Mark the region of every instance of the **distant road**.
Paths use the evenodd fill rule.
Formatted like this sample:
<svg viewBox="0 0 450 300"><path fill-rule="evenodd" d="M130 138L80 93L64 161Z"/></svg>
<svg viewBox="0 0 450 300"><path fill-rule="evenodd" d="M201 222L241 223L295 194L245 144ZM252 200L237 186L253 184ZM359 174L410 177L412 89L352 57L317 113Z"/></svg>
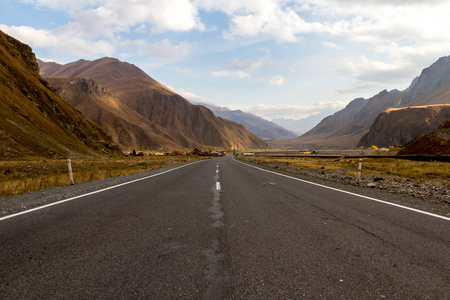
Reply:
<svg viewBox="0 0 450 300"><path fill-rule="evenodd" d="M450 219L391 205L372 199L306 182L238 162L230 156L185 165L159 175L27 213L0 219L0 299L279 299L429 299L450 299Z"/></svg>

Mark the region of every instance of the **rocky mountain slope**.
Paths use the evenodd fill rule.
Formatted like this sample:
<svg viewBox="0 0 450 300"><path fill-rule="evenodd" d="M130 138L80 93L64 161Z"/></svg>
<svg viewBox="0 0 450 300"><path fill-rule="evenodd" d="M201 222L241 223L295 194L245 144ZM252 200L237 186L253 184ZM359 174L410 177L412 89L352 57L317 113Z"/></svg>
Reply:
<svg viewBox="0 0 450 300"><path fill-rule="evenodd" d="M39 68L34 55L30 47L0 31L0 93L2 100L0 104L0 158L5 159L27 157L96 157L104 155L121 155L121 152L108 135L95 124L83 116L81 112L59 96L55 90L39 75Z"/></svg>
<svg viewBox="0 0 450 300"><path fill-rule="evenodd" d="M127 149L152 149L164 145L169 148L177 148L179 141L186 139L177 133L168 130L157 125L126 106L94 80L82 78L72 78L54 77L48 79L49 83L55 88L62 97L79 109L82 113L101 127L113 138L114 142L121 145ZM186 141L186 143L194 143L194 141Z"/></svg>
<svg viewBox="0 0 450 300"><path fill-rule="evenodd" d="M375 120L369 132L363 136L358 144L358 147L368 147L372 145L376 145L380 147L385 147L403 145L419 137L420 135L432 133L442 124L447 120L450 120L450 104L437 104L439 105L417 106L413 106L398 108L390 108L383 111Z"/></svg>
<svg viewBox="0 0 450 300"><path fill-rule="evenodd" d="M113 58L104 58L92 61L81 60L64 65L51 64L40 62L41 75L47 78L52 77L63 77L70 78L77 77L95 80L116 97L120 102L136 112L154 124L166 130L177 144L177 148L191 148L197 146L203 147L208 146L230 148L237 144L243 148L263 148L268 147L265 143L243 126L216 116L207 108L192 104L160 83L153 79L137 67ZM158 146L170 147L161 141L153 143Z"/></svg>
<svg viewBox="0 0 450 300"><path fill-rule="evenodd" d="M263 140L268 141L273 140L293 138L298 137L295 133L280 126L274 123L250 113L244 112L240 110L231 110L225 107L219 107L211 105L203 105L208 108L217 116L230 120L239 124L243 125L253 133Z"/></svg>
<svg viewBox="0 0 450 300"><path fill-rule="evenodd" d="M420 76L414 79L409 88L403 91L394 90L389 92L385 90L367 100L360 98L353 101L344 109L324 119L315 127L303 135L295 139L280 141L270 142L270 146L277 147L308 148L315 148L319 149L330 148L340 149L353 147L359 145L371 145L383 140L383 136L377 136L380 132L374 131L361 141L362 137L369 133L371 127L378 115L388 108L395 108L411 106L425 106L435 104L450 104L450 62L450 56L441 58L429 67L423 70ZM433 118L433 116L420 115L420 117L410 121L415 124L414 128L422 128L427 131L419 133L415 129L408 133L401 133L405 137L428 133L430 129L420 124L425 123L428 118ZM392 137L392 141L400 141L400 139ZM406 112L402 110L399 114Z"/></svg>
<svg viewBox="0 0 450 300"><path fill-rule="evenodd" d="M406 145L406 147L399 152L399 155L450 155L450 120L447 120L444 124L439 127L433 134L422 136Z"/></svg>
<svg viewBox="0 0 450 300"><path fill-rule="evenodd" d="M439 58L436 62L422 71L419 77L414 80L411 85L406 91L398 107L410 105L419 105L412 102L416 101L422 98L426 95L436 91L444 87L450 87L450 56ZM445 104L443 103L433 103L436 104ZM446 103L449 102L448 98Z"/></svg>

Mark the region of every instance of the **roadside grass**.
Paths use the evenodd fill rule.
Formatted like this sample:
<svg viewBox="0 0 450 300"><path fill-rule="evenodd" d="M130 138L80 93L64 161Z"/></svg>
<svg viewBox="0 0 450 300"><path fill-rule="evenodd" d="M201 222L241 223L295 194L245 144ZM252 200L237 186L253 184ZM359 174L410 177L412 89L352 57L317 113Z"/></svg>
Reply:
<svg viewBox="0 0 450 300"><path fill-rule="evenodd" d="M30 160L12 161L0 161L0 197L19 194L27 192L35 191L57 186L70 185L67 160L35 159ZM75 184L90 181L106 178L143 172L160 168L166 166L179 164L206 158L194 156L138 156L118 159L71 159L74 180Z"/></svg>
<svg viewBox="0 0 450 300"><path fill-rule="evenodd" d="M450 163L446 162L418 161L414 161L405 159L387 158L364 158L362 164L362 174L385 175L392 175L407 178L425 180L440 180L447 182L446 186L450 186ZM358 159L314 158L316 157L287 157L253 156L249 156L245 158L254 161L258 163L267 165L274 164L283 164L294 168L334 170L346 170L348 175L356 175L358 168Z"/></svg>

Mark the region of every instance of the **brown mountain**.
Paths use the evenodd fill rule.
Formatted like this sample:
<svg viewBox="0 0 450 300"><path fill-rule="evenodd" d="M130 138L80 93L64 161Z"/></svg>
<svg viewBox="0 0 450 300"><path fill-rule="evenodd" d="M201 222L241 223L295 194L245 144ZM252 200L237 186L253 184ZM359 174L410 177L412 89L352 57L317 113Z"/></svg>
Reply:
<svg viewBox="0 0 450 300"><path fill-rule="evenodd" d="M195 146L207 146L231 148L235 143L244 148L263 148L268 147L265 143L243 126L216 116L208 109L202 106L192 104L160 83L153 79L135 66L112 58L104 58L93 61L82 60L57 67L53 64L49 66L45 63L40 62L42 77L78 77L90 79L94 79L115 96L120 102L150 121L174 134L174 138L178 143L179 148L191 148ZM182 136L185 140L177 140L177 136Z"/></svg>
<svg viewBox="0 0 450 300"><path fill-rule="evenodd" d="M384 147L392 146L403 145L419 137L420 135L432 133L442 124L447 120L450 120L450 104L437 104L439 105L418 106L414 106L399 108L390 108L385 110L377 117L368 133L362 137L358 145L366 147L373 145Z"/></svg>
<svg viewBox="0 0 450 300"><path fill-rule="evenodd" d="M389 92L385 90L367 100L361 98L353 101L344 109L324 119L315 127L303 135L295 139L269 142L272 147L313 148L321 149L328 148L333 148L337 149L348 148L358 145L374 145L381 146L377 143L381 141L387 141L381 136L375 137L382 132L373 131L367 136L371 127L378 115L388 108L395 108L411 106L425 106L435 104L449 104L450 86L450 56L441 58L429 67L423 70L420 76L414 79L409 88L403 91L394 90ZM426 118L417 118L409 121L415 123L414 128L422 128L426 131L419 134L424 134L428 133L430 129L421 124L427 122ZM411 130L410 135L418 134L416 130ZM404 140L392 137L392 142L397 141ZM365 136L364 142L360 139ZM403 132L403 136L408 136Z"/></svg>
<svg viewBox="0 0 450 300"><path fill-rule="evenodd" d="M450 120L448 120L436 130L433 134L422 136L415 140L411 142L403 149L397 154L402 155L450 155Z"/></svg>
<svg viewBox="0 0 450 300"><path fill-rule="evenodd" d="M87 117L105 130L113 139L116 143L121 145L127 149L151 149L164 146L170 148L175 148L181 143L186 144L190 143L194 145L194 141L189 141L178 133L172 132L153 123L125 105L93 79L52 77L47 80L55 88L61 96L75 106Z"/></svg>
<svg viewBox="0 0 450 300"><path fill-rule="evenodd" d="M410 103L411 106L420 106L437 104L441 104L450 103L450 86L444 86L419 98Z"/></svg>
<svg viewBox="0 0 450 300"><path fill-rule="evenodd" d="M7 35L0 31L0 93L2 97L0 104L0 158L14 158L30 156L35 157L97 157L103 155L118 155L122 153L118 148L111 145L113 143L110 137L95 124L83 116L80 111L59 96L55 90L38 74L39 68L34 55L30 47Z"/></svg>

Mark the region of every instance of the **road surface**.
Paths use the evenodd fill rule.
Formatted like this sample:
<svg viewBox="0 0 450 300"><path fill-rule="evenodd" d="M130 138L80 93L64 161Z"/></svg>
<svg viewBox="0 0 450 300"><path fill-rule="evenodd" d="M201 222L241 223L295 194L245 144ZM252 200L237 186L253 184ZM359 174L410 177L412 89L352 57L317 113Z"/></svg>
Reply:
<svg viewBox="0 0 450 300"><path fill-rule="evenodd" d="M33 211L0 219L0 299L310 299L450 299L450 219L427 214L299 180L238 162L229 156L176 167L167 172Z"/></svg>

